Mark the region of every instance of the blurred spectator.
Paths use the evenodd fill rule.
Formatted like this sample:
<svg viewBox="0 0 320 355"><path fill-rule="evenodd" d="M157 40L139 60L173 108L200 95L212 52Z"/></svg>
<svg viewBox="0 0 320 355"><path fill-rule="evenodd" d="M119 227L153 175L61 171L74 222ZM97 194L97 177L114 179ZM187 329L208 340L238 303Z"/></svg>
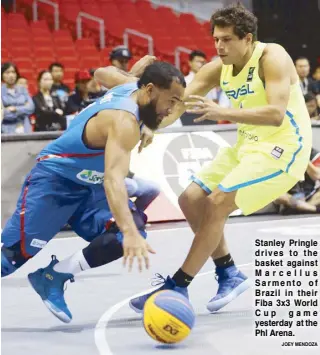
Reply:
<svg viewBox="0 0 320 355"><path fill-rule="evenodd" d="M1 123L4 117L4 109L2 99L1 102Z"/></svg>
<svg viewBox="0 0 320 355"><path fill-rule="evenodd" d="M130 198L136 198L135 204L139 209L143 211L157 198L160 193L160 189L158 185L152 181L146 180L140 178L135 176L135 174L130 171L125 181L127 191Z"/></svg>
<svg viewBox="0 0 320 355"><path fill-rule="evenodd" d="M61 63L55 62L56 63L52 63L49 67L49 70L52 75L53 81L53 83L51 91L57 95L58 95L63 106L65 106L66 102L67 102L70 91L69 87L63 83L64 71L64 67Z"/></svg>
<svg viewBox="0 0 320 355"><path fill-rule="evenodd" d="M313 119L318 120L319 118L320 111L317 104L316 96L312 93L306 93L308 94L304 95L305 100L308 111L311 119Z"/></svg>
<svg viewBox="0 0 320 355"><path fill-rule="evenodd" d="M315 70L313 76L314 81L315 79L315 85L317 93L317 97L316 95L318 107L320 110L320 66L318 66Z"/></svg>
<svg viewBox="0 0 320 355"><path fill-rule="evenodd" d="M16 67L13 63L7 62L2 64L1 69L1 81L3 82L2 87L1 94L4 110L3 114L4 116L1 127L1 133L27 133L31 132L31 125L29 117L34 111L34 104L26 89L23 87L16 85L17 78L19 75Z"/></svg>
<svg viewBox="0 0 320 355"><path fill-rule="evenodd" d="M113 49L110 54L110 58L111 64L119 69L123 70L127 72L128 70L128 63L132 56L130 52L127 47L123 46L118 46L114 48Z"/></svg>
<svg viewBox="0 0 320 355"><path fill-rule="evenodd" d="M317 90L317 86L315 80L314 80L309 76L310 74L310 64L308 59L304 57L299 57L295 62L296 69L300 80L300 84L303 94L305 95L309 92L311 92L315 94L315 95L318 94Z"/></svg>
<svg viewBox="0 0 320 355"><path fill-rule="evenodd" d="M89 92L89 84L92 80L89 70L83 70L77 72L75 76L75 91L69 96L65 110L65 115L73 115L79 112L93 102L98 98L104 95L105 92L101 90L97 92Z"/></svg>
<svg viewBox="0 0 320 355"><path fill-rule="evenodd" d="M310 159L305 176L305 180L297 183L289 192L282 196L277 199L274 203L280 206L280 213L285 214L297 213L301 212L310 213L320 213L320 153L314 149L312 149Z"/></svg>
<svg viewBox="0 0 320 355"><path fill-rule="evenodd" d="M35 117L36 115L35 131L58 131L66 129L66 118L63 114L63 109L62 104L59 97L55 92L50 92L53 84L53 79L51 73L48 71L41 71L38 77L38 92L33 98L35 106Z"/></svg>
<svg viewBox="0 0 320 355"><path fill-rule="evenodd" d="M205 53L199 50L193 50L189 56L189 60L190 72L185 78L187 85L191 83L196 74L201 68L203 65L207 63L207 58ZM230 101L227 96L220 87L214 87L205 97L211 100L223 107L230 107ZM192 121L197 117L193 114L185 113L181 118L184 125L192 125L196 124ZM209 125L207 124L215 124L215 122L205 121L197 124ZM228 121L221 121L218 123L228 123Z"/></svg>
<svg viewBox="0 0 320 355"><path fill-rule="evenodd" d="M189 62L190 70L189 74L185 77L186 85L190 84L193 79L195 75L200 69L207 61L206 54L203 52L199 50L194 50L190 53L189 58Z"/></svg>
<svg viewBox="0 0 320 355"><path fill-rule="evenodd" d="M313 75L313 79L318 82L320 82L320 66L318 66L315 70Z"/></svg>
<svg viewBox="0 0 320 355"><path fill-rule="evenodd" d="M27 89L28 92L28 79L24 77L20 76L19 77L17 80L16 84L21 86Z"/></svg>

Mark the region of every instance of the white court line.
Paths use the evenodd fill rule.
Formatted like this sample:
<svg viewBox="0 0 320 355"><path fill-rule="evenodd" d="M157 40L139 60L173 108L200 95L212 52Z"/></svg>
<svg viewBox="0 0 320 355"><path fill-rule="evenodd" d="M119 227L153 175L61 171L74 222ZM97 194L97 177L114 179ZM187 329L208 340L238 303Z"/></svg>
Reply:
<svg viewBox="0 0 320 355"><path fill-rule="evenodd" d="M282 219L270 220L262 221L240 222L225 224L228 225L246 225L251 224L249 225L256 224L266 224L264 223L272 224L275 222L297 222L313 220L319 219L320 221L320 217L307 217L305 218L298 218ZM148 230L148 232L159 232L166 231L170 232L182 230L191 229L188 225L184 227L176 228L167 228L151 230ZM72 236L74 237L61 237L53 239L61 241L77 238L84 239L77 236ZM70 230L72 231L67 231L72 233L74 231ZM175 222L171 222L169 223L173 223Z"/></svg>
<svg viewBox="0 0 320 355"><path fill-rule="evenodd" d="M147 293L151 292L158 287L153 287L131 296L116 304L110 308L101 316L96 325L95 330L95 342L98 349L100 355L113 355L113 354L110 348L107 340L105 334L108 324L113 315L124 306L128 304L131 299L138 297ZM195 276L197 277L202 277L210 274L215 273L215 269L210 271L201 273ZM245 268L253 264L253 262L243 264L236 266L240 268ZM273 258L276 259L284 259L290 257L289 255L284 255L283 257ZM317 249L318 253L320 250Z"/></svg>
<svg viewBox="0 0 320 355"><path fill-rule="evenodd" d="M115 313L125 305L127 305L132 298L135 298L150 292L156 289L158 287L153 287L131 296L109 308L101 317L98 321L95 330L95 342L98 349L100 355L113 355L106 338L105 333L108 323ZM210 274L215 273L215 269L210 271L201 273L196 276L195 278L205 276ZM238 265L239 268L243 268L251 265L252 262L240 265Z"/></svg>

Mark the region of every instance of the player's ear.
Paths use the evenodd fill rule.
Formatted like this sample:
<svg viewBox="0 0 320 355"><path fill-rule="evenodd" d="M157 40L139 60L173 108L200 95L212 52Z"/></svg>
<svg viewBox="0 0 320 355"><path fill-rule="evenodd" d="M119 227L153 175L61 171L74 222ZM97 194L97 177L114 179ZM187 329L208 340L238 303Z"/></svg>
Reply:
<svg viewBox="0 0 320 355"><path fill-rule="evenodd" d="M154 96L155 92L155 88L154 84L150 83L149 82L146 86L146 92L149 98L152 98Z"/></svg>
<svg viewBox="0 0 320 355"><path fill-rule="evenodd" d="M247 44L253 43L253 35L250 33L249 32L246 36L246 40Z"/></svg>

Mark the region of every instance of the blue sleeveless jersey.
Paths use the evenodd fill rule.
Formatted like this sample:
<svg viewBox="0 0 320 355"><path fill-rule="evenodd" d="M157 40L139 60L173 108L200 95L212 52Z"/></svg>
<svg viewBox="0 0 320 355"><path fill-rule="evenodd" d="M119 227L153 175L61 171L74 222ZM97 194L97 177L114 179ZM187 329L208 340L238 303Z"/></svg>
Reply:
<svg viewBox="0 0 320 355"><path fill-rule="evenodd" d="M133 114L139 123L139 111L138 106L130 96L134 91L138 90L137 83L131 83L115 87L110 90L102 97L79 113L74 119L66 131L57 139L48 144L40 153L37 158L38 163L57 174L83 185L99 184L103 183L104 171L104 150L89 149L84 143L82 137L84 129L88 120L103 110L121 110L129 112Z"/></svg>

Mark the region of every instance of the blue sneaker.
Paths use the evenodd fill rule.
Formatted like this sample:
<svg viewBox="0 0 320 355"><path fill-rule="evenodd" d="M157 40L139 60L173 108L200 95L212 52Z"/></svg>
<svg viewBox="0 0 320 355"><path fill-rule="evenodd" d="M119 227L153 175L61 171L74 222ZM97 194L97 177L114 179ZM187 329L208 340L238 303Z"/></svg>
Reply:
<svg viewBox="0 0 320 355"><path fill-rule="evenodd" d="M130 300L129 305L135 312L139 313L143 313L143 310L146 300L155 293L164 290L173 290L181 294L187 298L189 299L188 292L187 288L177 287L174 280L168 276L166 280L163 276L159 275L161 274L156 274L158 280L157 282L153 284L153 286L157 286L163 283L162 287L159 288L155 290L150 293L146 294Z"/></svg>
<svg viewBox="0 0 320 355"><path fill-rule="evenodd" d="M9 260L3 251L1 251L1 277L4 277L9 275L15 271L17 270L17 269L12 262L12 261Z"/></svg>
<svg viewBox="0 0 320 355"><path fill-rule="evenodd" d="M215 312L219 310L228 304L250 287L250 282L246 276L234 266L232 266L223 269L219 268L216 269L217 278L219 286L216 296L211 299L207 305L207 309L211 312Z"/></svg>
<svg viewBox="0 0 320 355"><path fill-rule="evenodd" d="M43 269L41 268L34 272L29 274L28 277L29 281L34 289L40 296L46 306L57 318L63 322L68 323L72 320L72 315L67 306L64 299L64 286L65 282L69 280L74 283L73 275L68 273L62 273L54 271L53 267L59 262L56 258L56 256L52 255L52 260L48 266Z"/></svg>

